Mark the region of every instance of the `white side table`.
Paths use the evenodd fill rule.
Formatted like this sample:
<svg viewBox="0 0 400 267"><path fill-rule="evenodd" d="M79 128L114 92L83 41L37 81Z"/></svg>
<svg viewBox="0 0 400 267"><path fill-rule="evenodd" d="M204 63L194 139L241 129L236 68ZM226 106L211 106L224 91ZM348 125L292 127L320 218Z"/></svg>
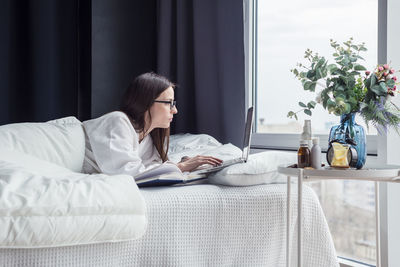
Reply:
<svg viewBox="0 0 400 267"><path fill-rule="evenodd" d="M290 263L289 254L290 256L290 237L289 233L290 223L290 203L291 177L298 176L298 249L298 262L297 266L302 267L302 220L300 219L302 215L302 185L304 181L336 179L366 181L375 181L375 203L376 225L376 253L377 267L381 267L380 248L380 234L379 187L379 182L395 182L400 183L400 166L389 165L371 166L366 165L363 169L358 170L354 169L338 169L329 167L325 167L319 170L313 169L291 168L293 167L282 166L278 167L278 172L287 176L287 220L286 243L286 266L289 267Z"/></svg>

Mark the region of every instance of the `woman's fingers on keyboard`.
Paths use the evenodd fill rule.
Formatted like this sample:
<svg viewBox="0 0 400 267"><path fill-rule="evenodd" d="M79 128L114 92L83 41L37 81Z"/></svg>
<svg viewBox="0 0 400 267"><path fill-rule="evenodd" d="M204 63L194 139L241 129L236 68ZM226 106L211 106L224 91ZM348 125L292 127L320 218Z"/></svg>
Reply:
<svg viewBox="0 0 400 267"><path fill-rule="evenodd" d="M202 156L205 158L203 158L207 163L205 164L210 164L216 166L222 164L223 161L220 159L210 156Z"/></svg>

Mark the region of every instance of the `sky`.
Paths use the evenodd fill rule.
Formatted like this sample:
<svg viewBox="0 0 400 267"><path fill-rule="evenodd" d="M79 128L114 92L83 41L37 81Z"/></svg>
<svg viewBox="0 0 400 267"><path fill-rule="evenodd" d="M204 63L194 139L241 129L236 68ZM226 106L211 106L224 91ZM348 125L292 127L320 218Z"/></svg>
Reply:
<svg viewBox="0 0 400 267"><path fill-rule="evenodd" d="M378 4L377 0L353 0L349 1L341 0L332 1L322 0L290 0L282 1L258 0L258 97L258 118L264 118L266 124L285 124L291 120L286 117L289 110L296 111L300 109L298 101L307 102L315 99L316 93L310 93L303 90L301 84L290 71L299 62L305 63L304 56L304 51L308 48L327 58L329 62L334 63L332 56L333 51L328 40L333 39L341 43L353 37L354 43L358 44L364 42L368 50L361 55L366 60L358 62L371 70L377 65L377 24ZM311 117L314 133L327 131L325 123L331 121L337 125L339 118L330 114L319 105ZM300 115L299 120L302 125L304 119L311 119L306 115ZM356 121L362 125L361 118ZM317 87L316 92L322 89Z"/></svg>

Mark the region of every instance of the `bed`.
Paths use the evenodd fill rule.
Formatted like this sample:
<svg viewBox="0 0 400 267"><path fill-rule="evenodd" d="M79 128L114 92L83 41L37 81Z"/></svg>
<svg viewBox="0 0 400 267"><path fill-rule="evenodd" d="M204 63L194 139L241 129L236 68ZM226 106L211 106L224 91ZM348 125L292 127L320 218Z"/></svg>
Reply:
<svg viewBox="0 0 400 267"><path fill-rule="evenodd" d="M286 248L285 240L286 226L285 222L286 206L286 184L277 184L237 187L203 184L189 186L159 187L140 189L147 203L149 226L144 236L138 240L132 241L52 248L24 249L1 249L0 260L5 266L285 266L286 258L285 254ZM320 267L337 266L336 256L329 230L317 198L311 188L304 187L304 259L304 266ZM294 210L291 214L292 266L295 266L296 236L296 214Z"/></svg>
<svg viewBox="0 0 400 267"><path fill-rule="evenodd" d="M199 184L178 186L143 188L139 190L130 177L124 176L118 177L119 183L114 178L103 175L92 177L70 170L78 167L76 152L76 140L83 141L79 122L74 125L75 134L71 142L66 142L68 131L64 130L72 125L70 121L61 125L46 125L46 131L42 131L43 125L25 125L0 128L0 144L4 149L11 142L3 142L8 135L12 141L23 144L12 147L16 149L34 151L34 156L50 160L58 164L65 162L66 150L71 152L68 169L54 186L65 186L68 193L79 188L77 181L84 183L96 183L98 189L91 191L91 194L105 193L114 194L113 202L120 213L127 213L129 220L106 221L107 213L102 214L102 220L89 220L94 211L103 213L101 201L105 201L101 194L90 198L95 205L89 209L84 224L79 228L79 220L75 220L75 213L60 213L72 209L79 210L80 206L74 207L71 203L81 204L84 200L81 195L62 210L50 216L70 216L75 223L75 231L81 231L81 236L90 231L91 239L68 245L61 240L56 243L37 243L28 248L11 248L0 242L0 263L4 266L286 266L286 183L269 167L262 172L258 166L255 173L248 172L239 166L232 166L233 172L221 172ZM311 188L305 186L303 195L304 207L303 260L304 266L316 267L338 266L336 254L326 221L318 200ZM223 158L241 152L235 147L228 144L223 146L210 136L203 136L184 135L171 137L170 156L171 161L178 161L182 155L212 154ZM8 160L9 154L2 158L0 153L0 221L10 218L7 208L9 201L5 200L6 183L14 180L4 174L8 166L30 181L18 168L14 168ZM296 228L297 215L294 208L291 212L290 239L292 266L295 266L297 237ZM57 149L61 156L49 155L55 153L53 148L43 153L43 142L39 145L39 136L50 140L48 146L56 144L57 131L62 131L62 138L66 143L64 149ZM107 227L111 229L121 227L127 232L123 234L124 240L111 237L95 240L99 235L93 234L101 231ZM30 166L24 166L26 172L30 168L37 168L35 177L47 177L46 183L61 172L58 167L54 167L52 172L44 174L42 168L38 168L39 162L31 159ZM132 234L129 230L141 217L146 217L146 224L142 234ZM116 185L126 190L127 195L135 189L140 197L132 198L119 194ZM144 215L140 217L142 209L131 209L135 201L141 201L145 203ZM32 231L43 231L45 225L36 224ZM228 186L223 183L240 182L247 181L239 186ZM57 208L63 200L56 200L56 203L44 202ZM259 166L265 159L256 161L257 156L253 156L252 162ZM12 231L6 227L1 227L0 234ZM45 224L53 230L52 219ZM27 131L27 136L19 139L23 131ZM65 232L71 231L70 225L65 225ZM291 205L296 205L296 197L293 196ZM25 143L28 138L32 138L36 142ZM53 233L42 233L48 235L50 239L54 237ZM62 234L62 229L57 228L56 234ZM34 127L42 129L34 134ZM114 188L114 192L109 192L106 188ZM82 192L89 187L82 185ZM272 153L268 157L279 158ZM23 203L18 208L27 208ZM135 218L132 213L139 212ZM241 170L243 175L234 171ZM69 179L72 171L74 178ZM112 213L109 207L106 212Z"/></svg>

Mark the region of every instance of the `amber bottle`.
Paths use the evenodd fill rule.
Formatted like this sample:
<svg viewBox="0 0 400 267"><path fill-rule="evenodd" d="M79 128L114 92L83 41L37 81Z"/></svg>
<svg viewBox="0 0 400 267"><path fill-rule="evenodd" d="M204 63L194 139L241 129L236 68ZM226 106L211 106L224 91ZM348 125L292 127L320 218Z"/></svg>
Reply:
<svg viewBox="0 0 400 267"><path fill-rule="evenodd" d="M298 156L298 168L303 168L312 166L311 165L311 155L310 150L308 147L308 140L301 140L300 143L300 147L297 154Z"/></svg>

